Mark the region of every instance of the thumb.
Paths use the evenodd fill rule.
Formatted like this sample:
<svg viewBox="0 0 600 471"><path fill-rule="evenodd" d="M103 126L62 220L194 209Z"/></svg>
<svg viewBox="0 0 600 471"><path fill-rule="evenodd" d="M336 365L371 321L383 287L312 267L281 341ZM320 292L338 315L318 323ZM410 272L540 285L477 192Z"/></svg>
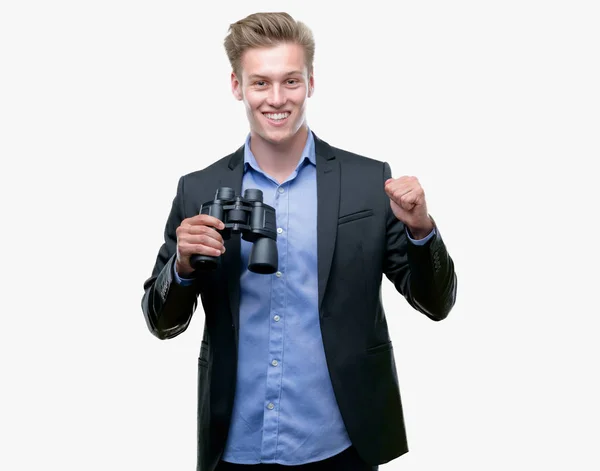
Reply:
<svg viewBox="0 0 600 471"><path fill-rule="evenodd" d="M386 180L384 184L384 190L387 195L391 197L390 184L394 182L395 180L392 178L390 178Z"/></svg>

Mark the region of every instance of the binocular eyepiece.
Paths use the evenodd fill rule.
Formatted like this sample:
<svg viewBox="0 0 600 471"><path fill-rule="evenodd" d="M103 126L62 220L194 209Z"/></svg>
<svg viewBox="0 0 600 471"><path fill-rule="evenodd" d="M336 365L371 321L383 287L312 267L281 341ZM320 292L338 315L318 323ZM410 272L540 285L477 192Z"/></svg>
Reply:
<svg viewBox="0 0 600 471"><path fill-rule="evenodd" d="M200 214L207 214L221 220L226 227L219 231L225 241L233 234L241 233L241 237L245 240L253 243L249 258L248 269L253 272L261 274L271 274L276 272L278 268L278 254L276 242L276 214L274 208L263 203L263 192L258 189L246 189L243 196L236 195L234 189L227 187L221 187L216 191L214 200L204 203L201 207ZM220 257L209 256L197 254L190 257L191 266L196 270L211 270L217 268L220 262Z"/></svg>

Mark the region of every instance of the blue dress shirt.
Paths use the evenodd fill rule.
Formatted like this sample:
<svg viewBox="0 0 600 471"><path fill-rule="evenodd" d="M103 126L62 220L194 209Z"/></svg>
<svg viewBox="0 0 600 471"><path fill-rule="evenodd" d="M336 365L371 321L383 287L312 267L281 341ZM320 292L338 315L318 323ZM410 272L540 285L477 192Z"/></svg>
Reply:
<svg viewBox="0 0 600 471"><path fill-rule="evenodd" d="M294 465L325 459L342 451L350 444L333 391L327 367L320 329L318 309L316 156L313 136L311 132L295 171L281 184L261 170L250 149L248 137L245 145L242 189L255 188L262 190L265 203L276 209L278 258L279 271L272 275L261 275L243 269L240 281L240 324L237 381L232 421L223 460L242 464L275 463ZM247 267L251 243L241 240L242 267Z"/></svg>
<svg viewBox="0 0 600 471"><path fill-rule="evenodd" d="M262 190L264 203L276 209L279 272L271 275L256 274L246 269L252 243L241 240L241 260L238 368L235 399L227 444L222 459L229 462L244 464L273 463L296 465L322 460L337 454L351 445L333 391L328 371L320 328L318 308L316 155L313 134L309 132L307 141L295 171L281 184L261 170L250 149L250 135L246 140L244 152L244 172L241 189L254 188ZM184 285L190 282L175 274L176 280ZM426 238L412 243L424 244L434 233Z"/></svg>

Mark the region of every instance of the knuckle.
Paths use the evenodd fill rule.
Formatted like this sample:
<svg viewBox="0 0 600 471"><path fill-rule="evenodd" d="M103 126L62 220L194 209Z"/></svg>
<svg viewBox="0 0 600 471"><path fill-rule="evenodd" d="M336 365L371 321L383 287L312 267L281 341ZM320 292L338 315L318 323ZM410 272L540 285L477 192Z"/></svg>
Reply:
<svg viewBox="0 0 600 471"><path fill-rule="evenodd" d="M206 247L202 244L197 244L193 246L193 252L197 254L204 255L206 255Z"/></svg>
<svg viewBox="0 0 600 471"><path fill-rule="evenodd" d="M200 240L202 245L210 249L217 248L215 247L217 242L210 236L205 234L206 235L202 235Z"/></svg>
<svg viewBox="0 0 600 471"><path fill-rule="evenodd" d="M199 225L197 226L196 227L196 234L198 234L202 235L207 234L209 229L207 226L203 225Z"/></svg>

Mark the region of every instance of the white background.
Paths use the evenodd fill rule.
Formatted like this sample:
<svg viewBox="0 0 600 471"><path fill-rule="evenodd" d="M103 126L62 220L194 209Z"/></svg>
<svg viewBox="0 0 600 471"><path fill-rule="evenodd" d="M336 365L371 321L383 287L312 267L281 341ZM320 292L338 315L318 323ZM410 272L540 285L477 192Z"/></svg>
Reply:
<svg viewBox="0 0 600 471"><path fill-rule="evenodd" d="M599 16L593 1L556 1L286 2L114 1L3 1L0 9L0 135L3 268L1 290L0 470L193 470L196 456L196 367L203 322L201 308L184 335L162 343L147 331L140 305L143 281L150 276L179 175L201 168L241 146L248 129L242 105L230 96L228 64L222 44L229 24L255 11L287 11L310 26L316 37L315 94L309 101L308 119L312 129L332 145L390 162L395 176L418 175L455 264L459 280L458 302L447 320L437 324L412 310L386 279L383 293L396 354L411 451L381 470L598 470L599 402L598 218L595 162L600 155Z"/></svg>

